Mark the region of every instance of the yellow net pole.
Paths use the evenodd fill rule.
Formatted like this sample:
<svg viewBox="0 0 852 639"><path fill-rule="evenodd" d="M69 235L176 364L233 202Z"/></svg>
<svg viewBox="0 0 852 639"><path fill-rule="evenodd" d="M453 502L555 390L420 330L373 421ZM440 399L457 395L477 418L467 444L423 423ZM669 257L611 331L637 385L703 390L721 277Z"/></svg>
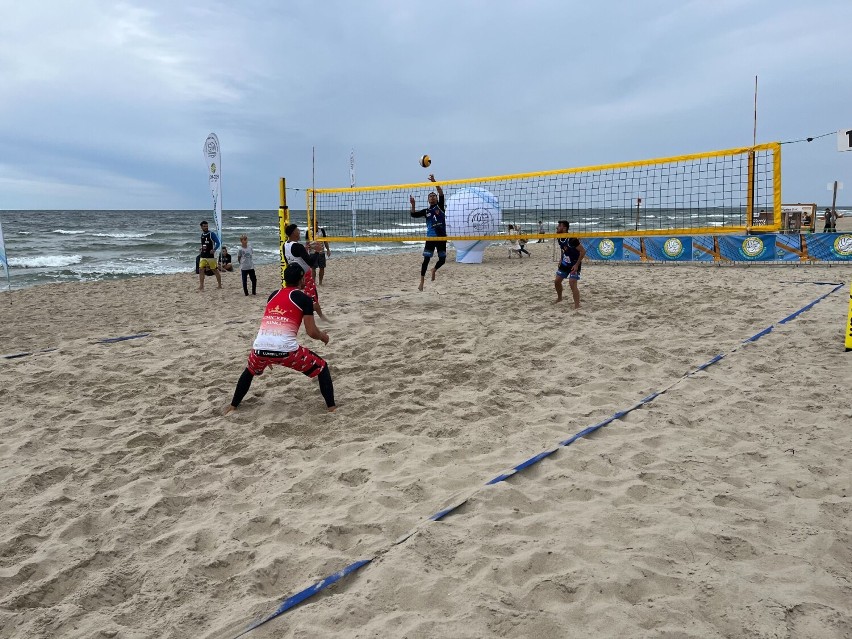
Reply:
<svg viewBox="0 0 852 639"><path fill-rule="evenodd" d="M285 178L280 178L279 187L280 202L279 209L279 232L280 244L279 248L281 277L282 287L285 286L284 279L284 271L287 266L285 255L284 244L286 240L285 228L290 222L289 210L287 206L286 197L286 182Z"/></svg>

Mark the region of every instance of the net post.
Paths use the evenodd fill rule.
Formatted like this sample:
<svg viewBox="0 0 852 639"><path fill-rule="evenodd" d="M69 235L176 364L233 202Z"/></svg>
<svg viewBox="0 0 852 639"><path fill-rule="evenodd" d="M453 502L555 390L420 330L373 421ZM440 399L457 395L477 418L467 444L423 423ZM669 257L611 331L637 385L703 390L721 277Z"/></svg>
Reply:
<svg viewBox="0 0 852 639"><path fill-rule="evenodd" d="M280 260L281 282L282 287L286 286L284 279L284 271L287 266L285 255L285 250L284 245L287 240L285 231L286 227L290 222L289 210L287 206L286 197L286 180L282 177L279 182L279 188L280 202L278 214L279 220L279 254Z"/></svg>
<svg viewBox="0 0 852 639"><path fill-rule="evenodd" d="M746 225L746 232L751 233L754 222L754 212L755 182L756 177L755 168L755 152L753 148L748 152L748 165L747 188Z"/></svg>
<svg viewBox="0 0 852 639"><path fill-rule="evenodd" d="M852 351L852 285L850 285L850 295L849 308L846 326L845 337L845 352L849 352Z"/></svg>

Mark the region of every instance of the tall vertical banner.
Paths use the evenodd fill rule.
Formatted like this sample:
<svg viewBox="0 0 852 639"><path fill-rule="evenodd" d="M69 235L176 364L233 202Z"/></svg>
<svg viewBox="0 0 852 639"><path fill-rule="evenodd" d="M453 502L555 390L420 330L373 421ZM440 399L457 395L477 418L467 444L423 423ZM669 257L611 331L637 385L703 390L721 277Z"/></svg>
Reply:
<svg viewBox="0 0 852 639"><path fill-rule="evenodd" d="M208 174L209 184L213 200L213 205L216 225L219 237L220 245L223 237L222 226L221 185L221 157L219 141L215 133L211 133L207 138L205 142L203 151L208 170Z"/></svg>
<svg viewBox="0 0 852 639"><path fill-rule="evenodd" d="M11 289L10 276L7 255L6 254L4 238L2 228L2 223L0 223L0 264L2 264L7 278L7 284L10 291Z"/></svg>
<svg viewBox="0 0 852 639"><path fill-rule="evenodd" d="M355 241L356 233L357 214L355 204L355 195L353 191L351 203L352 217L352 232L354 252L357 252L357 242ZM350 155L350 187L354 189L356 183L355 180L355 154L353 148Z"/></svg>

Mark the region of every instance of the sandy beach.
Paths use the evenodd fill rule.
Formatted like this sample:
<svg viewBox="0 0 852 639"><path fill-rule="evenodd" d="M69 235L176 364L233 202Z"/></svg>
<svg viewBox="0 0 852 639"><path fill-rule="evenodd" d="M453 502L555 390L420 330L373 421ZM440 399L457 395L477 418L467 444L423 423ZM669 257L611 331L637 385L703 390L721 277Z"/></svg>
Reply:
<svg viewBox="0 0 852 639"><path fill-rule="evenodd" d="M531 259L508 259L505 247L490 248L482 265L449 264L418 293L419 254L331 259L320 294L331 340L327 346L300 333L300 340L330 361L339 409L328 415L315 382L284 368L269 371L256 380L238 412L222 417L246 360L268 293L277 287L277 266L259 268L258 296L244 297L238 273L224 274L222 291L210 277L202 294L193 273L109 282L41 286L0 295L0 354L33 353L0 362L0 637L233 638L286 598L362 558L373 562L246 637L852 637L852 352L843 352L852 265L765 266L586 265L581 286L583 308L554 304L552 246L530 243ZM499 473L663 389L664 395L502 483L486 486ZM428 517L464 499L466 504L438 523ZM842 287L788 323L777 322L833 290ZM687 379L683 376L720 353L725 359ZM755 342L742 342L771 325L774 330ZM137 340L98 341L142 334Z"/></svg>

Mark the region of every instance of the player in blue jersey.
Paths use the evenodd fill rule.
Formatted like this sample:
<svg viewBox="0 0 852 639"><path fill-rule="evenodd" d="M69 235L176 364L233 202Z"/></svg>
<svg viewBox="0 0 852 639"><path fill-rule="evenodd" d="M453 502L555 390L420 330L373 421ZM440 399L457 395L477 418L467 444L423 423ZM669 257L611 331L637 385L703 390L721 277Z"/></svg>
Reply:
<svg viewBox="0 0 852 639"><path fill-rule="evenodd" d="M411 217L418 218L426 218L427 232L427 240L424 247L423 255L424 259L421 266L420 291L424 290L425 276L430 261L436 249L438 253L438 260L432 271L431 281L436 279L436 271L446 262L446 239L440 240L447 237L446 226L444 195L441 186L436 184L436 192L429 193L428 197L429 207L417 211L414 197L410 195ZM432 183L436 181L434 175L430 173L429 178Z"/></svg>
<svg viewBox="0 0 852 639"><path fill-rule="evenodd" d="M556 276L554 282L557 298L554 304L562 301L563 286L562 281L568 278L575 309L580 308L580 298L578 284L580 278L581 264L586 252L578 238L559 238L558 242L561 253L561 260L556 272ZM559 220L557 227L557 233L563 234L568 232L570 224L565 220Z"/></svg>

